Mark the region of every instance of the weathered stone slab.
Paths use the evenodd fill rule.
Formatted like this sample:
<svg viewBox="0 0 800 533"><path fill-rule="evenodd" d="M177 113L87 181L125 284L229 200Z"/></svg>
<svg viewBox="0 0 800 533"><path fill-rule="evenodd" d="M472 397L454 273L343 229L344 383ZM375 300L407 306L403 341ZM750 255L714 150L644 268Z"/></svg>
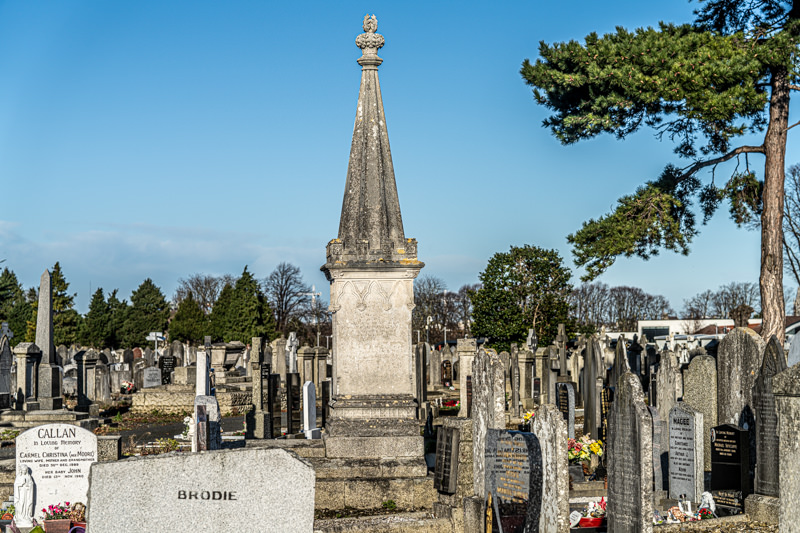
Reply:
<svg viewBox="0 0 800 533"><path fill-rule="evenodd" d="M87 520L91 533L116 533L120 531L185 531L190 523L192 531L213 533L230 530L233 523L251 524L253 530L312 533L313 527L315 475L311 465L291 452L281 449L243 449L190 454L184 453L132 459L110 463L98 463L92 467Z"/></svg>
<svg viewBox="0 0 800 533"><path fill-rule="evenodd" d="M711 453L710 440L711 428L717 425L717 379L716 360L710 355L700 355L693 358L683 375L684 387L684 394L683 399L685 403L703 414L704 471L711 472Z"/></svg>
<svg viewBox="0 0 800 533"><path fill-rule="evenodd" d="M656 376L656 407L662 420L669 421L669 414L671 410L676 404L679 396L678 391L679 384L681 377L676 357L670 350L663 350L660 355L660 361Z"/></svg>
<svg viewBox="0 0 800 533"><path fill-rule="evenodd" d="M609 419L608 464L608 530L617 533L650 533L653 529L652 521L653 511L653 468L652 419L644 401L640 380L630 372L620 377Z"/></svg>
<svg viewBox="0 0 800 533"><path fill-rule="evenodd" d="M542 503L539 523L540 531L551 533L565 533L569 531L569 477L567 456L564 450L564 444L567 439L567 428L560 411L549 405L544 405L537 409L532 426L532 432L538 437L542 460Z"/></svg>
<svg viewBox="0 0 800 533"><path fill-rule="evenodd" d="M472 362L472 390L473 448L473 470L476 495L485 495L484 484L485 480L484 463L484 456L486 448L486 437L488 429L501 429L505 427L505 400L504 371L502 362L494 350L481 348Z"/></svg>
<svg viewBox="0 0 800 533"><path fill-rule="evenodd" d="M753 393L753 401L756 423L756 450L755 493L768 496L779 497L780 493L779 482L779 434L776 404L772 388L773 377L787 368L783 348L774 335L769 341L766 348L759 376L756 380Z"/></svg>
<svg viewBox="0 0 800 533"><path fill-rule="evenodd" d="M150 367L142 369L142 388L148 388L157 387L162 385L162 374L160 369L156 367Z"/></svg>
<svg viewBox="0 0 800 533"><path fill-rule="evenodd" d="M779 475L780 497L780 517L781 531L790 531L792 526L797 524L797 511L800 507L800 463L797 459L800 455L800 403L800 364L796 364L772 378L772 389L776 399L778 416L779 444L778 450L780 469Z"/></svg>
<svg viewBox="0 0 800 533"><path fill-rule="evenodd" d="M89 470L92 464L98 460L98 449L97 438L91 431L69 424L47 424L30 429L16 437L16 462L18 470L23 464L29 468L35 485L35 498L34 515L38 520L43 517L42 509L57 503L72 502L86 503L89 486Z"/></svg>
<svg viewBox="0 0 800 533"><path fill-rule="evenodd" d="M556 384L557 396L557 406L567 426L568 438L575 438L575 395L574 388L572 383L565 383L561 382Z"/></svg>
<svg viewBox="0 0 800 533"><path fill-rule="evenodd" d="M718 423L726 424L742 425L742 416L746 407L752 412L752 393L756 378L759 373L766 344L751 328L736 328L723 338L718 347L717 364L717 380L718 388L717 408Z"/></svg>

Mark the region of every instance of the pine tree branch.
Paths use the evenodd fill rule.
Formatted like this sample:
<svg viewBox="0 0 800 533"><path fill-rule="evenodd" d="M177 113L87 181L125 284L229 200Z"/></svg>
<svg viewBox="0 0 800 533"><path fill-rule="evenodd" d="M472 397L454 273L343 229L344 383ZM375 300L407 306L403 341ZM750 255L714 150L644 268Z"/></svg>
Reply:
<svg viewBox="0 0 800 533"><path fill-rule="evenodd" d="M786 132L787 131L798 125L800 125L800 121L797 122L786 128Z"/></svg>
<svg viewBox="0 0 800 533"><path fill-rule="evenodd" d="M699 161L690 166L684 168L682 178L687 178L691 176L701 169L710 166L714 166L727 161L743 153L765 153L764 145L759 146L741 146L719 157L703 161Z"/></svg>
<svg viewBox="0 0 800 533"><path fill-rule="evenodd" d="M788 85L789 89L793 90L800 91L800 86L798 85L790 84Z"/></svg>

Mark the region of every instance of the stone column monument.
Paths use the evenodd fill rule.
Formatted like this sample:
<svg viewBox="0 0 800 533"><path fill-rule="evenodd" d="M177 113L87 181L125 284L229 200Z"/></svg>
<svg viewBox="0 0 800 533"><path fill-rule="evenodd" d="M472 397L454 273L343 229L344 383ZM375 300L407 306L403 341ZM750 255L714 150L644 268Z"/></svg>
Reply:
<svg viewBox="0 0 800 533"><path fill-rule="evenodd" d="M384 37L377 33L377 18L364 17L363 33L355 40L363 55L357 60L363 69L338 236L327 244L327 263L321 267L331 285L330 310L332 314L333 346L332 396L330 416L326 423L327 432L326 451L328 458L413 458L422 461L423 443L416 417L417 402L415 398L411 314L414 304L413 281L424 265L417 258L417 240L405 237L403 227L378 77L378 67L383 61L376 53L384 44Z"/></svg>
<svg viewBox="0 0 800 533"><path fill-rule="evenodd" d="M46 269L40 279L39 297L35 343L41 350L42 354L38 372L38 399L41 410L57 410L62 408L61 383L61 372L55 361L55 347L53 341L53 319L51 273Z"/></svg>

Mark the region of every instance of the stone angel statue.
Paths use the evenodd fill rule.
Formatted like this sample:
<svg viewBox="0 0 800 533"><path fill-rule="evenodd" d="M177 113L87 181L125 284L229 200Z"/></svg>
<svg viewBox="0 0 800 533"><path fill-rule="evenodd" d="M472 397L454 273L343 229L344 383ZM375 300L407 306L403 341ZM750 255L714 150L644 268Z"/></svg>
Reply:
<svg viewBox="0 0 800 533"><path fill-rule="evenodd" d="M17 470L17 475L14 485L14 498L15 514L14 518L16 526L30 528L33 524L34 506L35 502L34 497L35 484L31 474L30 468L24 464L19 464Z"/></svg>

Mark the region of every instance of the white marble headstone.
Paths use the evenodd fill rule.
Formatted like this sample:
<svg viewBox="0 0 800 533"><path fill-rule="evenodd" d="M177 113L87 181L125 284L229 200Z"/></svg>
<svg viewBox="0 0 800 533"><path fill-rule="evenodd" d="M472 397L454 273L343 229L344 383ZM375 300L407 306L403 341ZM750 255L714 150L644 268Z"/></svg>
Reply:
<svg viewBox="0 0 800 533"><path fill-rule="evenodd" d="M97 461L97 438L91 431L69 424L47 424L30 429L19 435L16 440L16 465L24 464L30 468L35 485L35 495L34 517L40 520L43 516L42 509L50 505L79 502L86 504L89 485L89 473L91 465Z"/></svg>
<svg viewBox="0 0 800 533"><path fill-rule="evenodd" d="M310 381L306 381L303 386L303 429L307 439L320 439L320 429L316 428L316 393L314 383Z"/></svg>

